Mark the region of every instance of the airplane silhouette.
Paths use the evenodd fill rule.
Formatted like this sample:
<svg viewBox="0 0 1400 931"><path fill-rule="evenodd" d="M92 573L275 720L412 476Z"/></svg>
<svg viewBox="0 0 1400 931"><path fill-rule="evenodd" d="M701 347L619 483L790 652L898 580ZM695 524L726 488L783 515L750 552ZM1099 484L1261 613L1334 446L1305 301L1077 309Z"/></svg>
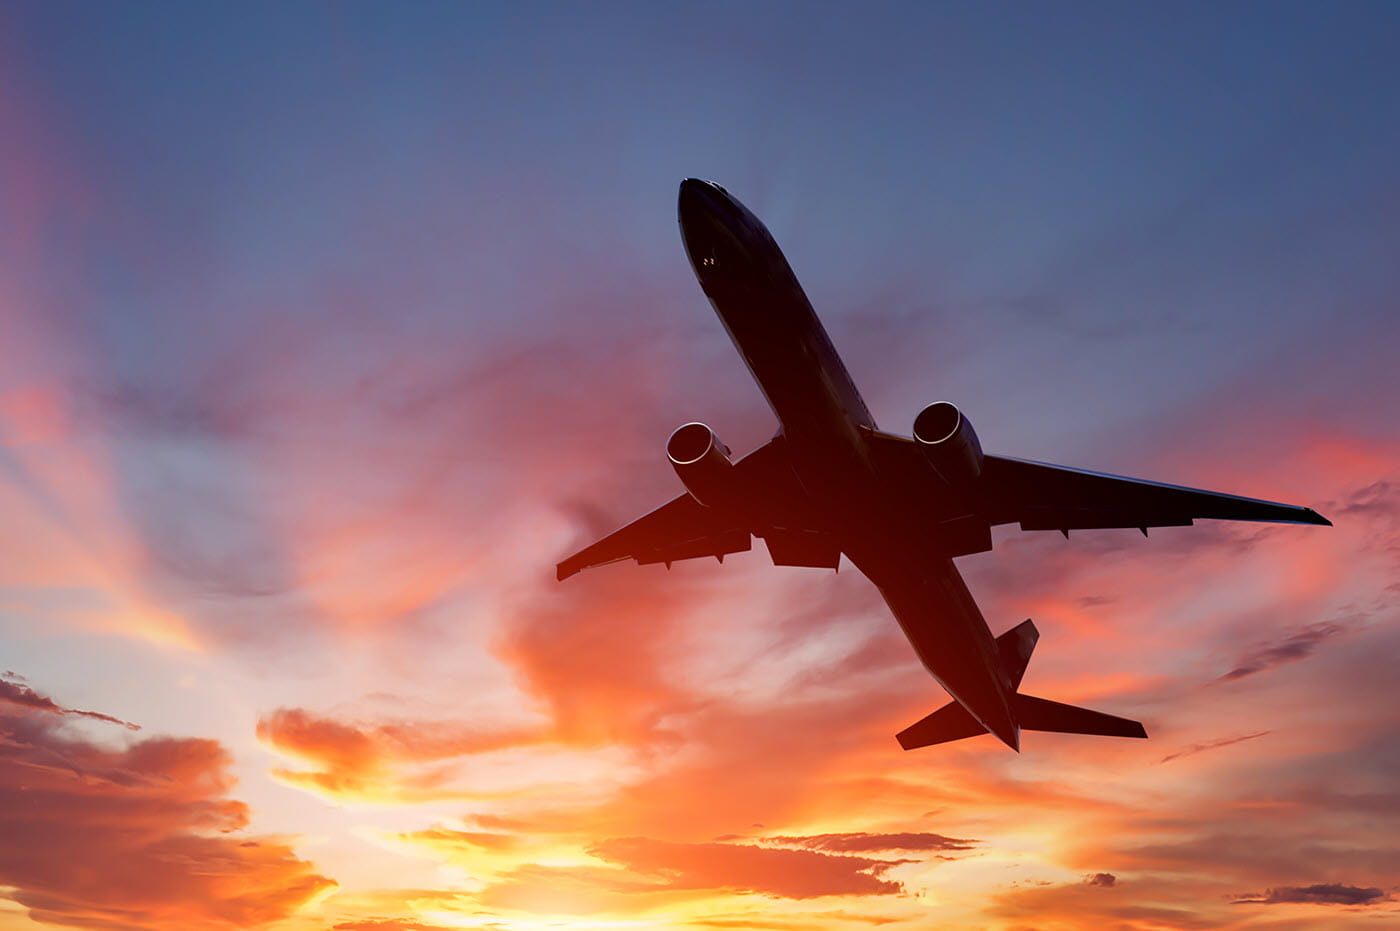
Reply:
<svg viewBox="0 0 1400 931"><path fill-rule="evenodd" d="M1022 730L1146 738L1137 721L1022 694L1017 690L1039 634L1030 619L994 638L951 558L992 549L990 527L1015 521L1023 531L1122 528L1189 526L1198 518L1331 525L1313 509L985 454L969 420L947 400L931 403L914 418L912 439L880 431L784 257L765 226L721 186L691 178L680 183L679 219L683 241L697 278L780 422L773 440L737 461L707 425L689 422L671 434L666 451L687 492L557 564L560 581L586 568L630 558L645 564L747 551L755 534L763 538L775 565L837 568L842 553L878 588L919 658L954 700L896 735L906 750L990 732L1018 752Z"/></svg>

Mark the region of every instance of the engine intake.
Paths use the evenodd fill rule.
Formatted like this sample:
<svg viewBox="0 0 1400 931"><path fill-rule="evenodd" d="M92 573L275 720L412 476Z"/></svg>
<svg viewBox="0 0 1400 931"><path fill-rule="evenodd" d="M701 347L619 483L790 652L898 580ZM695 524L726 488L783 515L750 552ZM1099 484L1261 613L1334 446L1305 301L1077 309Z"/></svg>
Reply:
<svg viewBox="0 0 1400 931"><path fill-rule="evenodd" d="M729 450L706 424L694 422L684 425L673 432L667 443L667 454L676 473L691 496L701 505L710 506L721 504L734 493L734 469Z"/></svg>
<svg viewBox="0 0 1400 931"><path fill-rule="evenodd" d="M915 418L913 431L914 437L929 464L951 485L966 484L976 480L982 472L983 453L974 429L956 405L946 401L937 401L925 407Z"/></svg>

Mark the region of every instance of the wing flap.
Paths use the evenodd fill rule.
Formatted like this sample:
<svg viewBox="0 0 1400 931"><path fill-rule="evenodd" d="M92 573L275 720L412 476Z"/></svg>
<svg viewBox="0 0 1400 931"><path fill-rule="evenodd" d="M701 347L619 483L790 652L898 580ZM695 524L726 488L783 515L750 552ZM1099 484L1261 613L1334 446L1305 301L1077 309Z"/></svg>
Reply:
<svg viewBox="0 0 1400 931"><path fill-rule="evenodd" d="M675 561L712 556L722 561L723 556L738 552L744 552L752 549L752 536L747 530L737 530L675 545L663 547L637 554L634 558L638 564L670 563Z"/></svg>
<svg viewBox="0 0 1400 931"><path fill-rule="evenodd" d="M764 540L774 565L786 566L838 569L841 550L832 534L803 530L771 529L764 532Z"/></svg>

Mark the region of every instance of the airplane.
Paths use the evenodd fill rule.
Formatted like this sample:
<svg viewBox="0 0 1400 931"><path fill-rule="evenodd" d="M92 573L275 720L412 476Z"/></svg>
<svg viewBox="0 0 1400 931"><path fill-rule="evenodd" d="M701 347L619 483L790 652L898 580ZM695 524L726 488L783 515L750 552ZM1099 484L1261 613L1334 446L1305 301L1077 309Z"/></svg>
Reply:
<svg viewBox="0 0 1400 931"><path fill-rule="evenodd" d="M1022 730L1143 738L1147 731L1136 721L1024 694L1018 688L1039 635L1031 619L994 638L952 559L992 549L991 526L1017 522L1022 531L1136 528L1191 526L1196 518L1332 525L1313 509L984 453L970 421L955 404L940 400L927 405L914 419L911 438L880 431L774 238L759 219L720 185L690 178L680 184L678 210L682 239L695 275L781 425L773 440L736 461L709 425L692 421L672 432L665 451L686 492L557 564L559 581L586 569L630 558L643 565L750 551L754 535L763 538L774 565L837 568L843 555L876 586L925 668L953 700L896 735L905 751L989 733L1019 753Z"/></svg>

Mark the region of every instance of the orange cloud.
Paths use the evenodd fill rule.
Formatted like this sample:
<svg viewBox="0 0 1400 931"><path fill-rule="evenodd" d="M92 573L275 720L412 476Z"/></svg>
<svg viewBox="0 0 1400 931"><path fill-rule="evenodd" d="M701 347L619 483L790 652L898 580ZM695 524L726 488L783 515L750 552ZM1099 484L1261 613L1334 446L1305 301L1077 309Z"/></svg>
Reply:
<svg viewBox="0 0 1400 931"><path fill-rule="evenodd" d="M233 784L227 752L214 740L150 738L116 750L64 732L60 707L48 708L40 695L36 700L0 705L0 837L0 882L35 921L125 931L232 931L283 919L335 886L296 855L284 840L240 834L249 822L246 805L226 797Z"/></svg>
<svg viewBox="0 0 1400 931"><path fill-rule="evenodd" d="M704 911L735 896L760 895L775 902L789 903L831 897L884 897L900 895L904 887L882 877L891 868L915 861L879 859L733 843L679 843L639 837L607 839L588 846L588 855L609 865L553 866L530 862L504 872L473 897L483 908L540 915L618 916L676 909L684 904L686 912Z"/></svg>
<svg viewBox="0 0 1400 931"><path fill-rule="evenodd" d="M902 891L900 884L879 878L886 870L908 860L885 860L829 854L816 851L775 849L742 844L711 843L685 844L633 837L605 840L591 847L590 854L667 888L685 890L722 890L741 893L759 893L781 898L802 899L839 895L846 896L890 895Z"/></svg>
<svg viewBox="0 0 1400 931"><path fill-rule="evenodd" d="M274 769L274 775L285 782L338 798L377 801L409 800L458 795L446 773L420 765L516 746L533 739L533 732L479 733L460 723L426 722L397 722L373 725L345 723L298 708L282 708L259 719L256 736L274 750L312 765L310 770Z"/></svg>

